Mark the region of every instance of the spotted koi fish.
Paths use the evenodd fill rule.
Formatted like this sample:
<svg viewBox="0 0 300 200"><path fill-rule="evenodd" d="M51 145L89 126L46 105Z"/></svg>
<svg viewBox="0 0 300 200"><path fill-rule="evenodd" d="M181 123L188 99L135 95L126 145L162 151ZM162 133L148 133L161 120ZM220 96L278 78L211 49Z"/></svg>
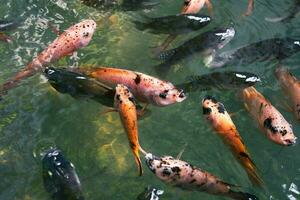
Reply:
<svg viewBox="0 0 300 200"><path fill-rule="evenodd" d="M25 78L33 75L37 72L42 70L43 68L56 61L63 57L71 54L77 50L88 45L92 38L94 32L96 28L96 23L92 20L85 20L72 26L66 30L56 39L32 61L26 66L26 68L19 72L12 78L2 86L2 93L14 87L16 87L19 82Z"/></svg>
<svg viewBox="0 0 300 200"><path fill-rule="evenodd" d="M190 164L184 161L177 159L172 158L174 157L168 156L158 157L148 152L145 157L147 165L152 172L160 179L164 182L171 184L173 186L188 190L194 190L208 193L210 194L223 196L238 200L257 200L257 197L248 193L238 192L232 190L232 184L229 184L221 180L217 177Z"/></svg>
<svg viewBox="0 0 300 200"><path fill-rule="evenodd" d="M224 143L230 147L232 153L244 168L247 173L249 178L254 185L260 186L264 183L258 174L256 167L249 154L236 127L233 122L230 116L227 112L223 104L217 101L215 98L208 96L202 100L203 113L207 120L211 123L212 127L221 137Z"/></svg>
<svg viewBox="0 0 300 200"><path fill-rule="evenodd" d="M297 139L294 134L291 125L285 119L282 115L266 98L253 87L250 87L243 90L242 94L244 102L246 108L258 123L260 127L266 134L269 139L275 143L286 146L289 146L295 144Z"/></svg>
<svg viewBox="0 0 300 200"><path fill-rule="evenodd" d="M141 176L143 172L141 161L139 155L139 149L141 149L138 138L138 128L137 115L136 106L133 95L132 94L126 86L121 84L118 84L116 88L116 92L114 100L114 104L116 109L119 113L121 121L125 130L126 131L130 146L134 155L135 161L138 167L139 172L139 176Z"/></svg>
<svg viewBox="0 0 300 200"><path fill-rule="evenodd" d="M94 78L103 83L111 87L114 87L118 84L123 84L128 87L133 94L136 99L141 102L148 103L158 106L165 106L180 102L186 99L186 97L183 91L176 88L172 83L158 79L154 77L138 72L123 69L104 67L100 67L96 68L83 68L75 69L80 72Z"/></svg>
<svg viewBox="0 0 300 200"><path fill-rule="evenodd" d="M277 67L279 68L276 68L275 74L279 82L282 89L289 97L292 103L292 107L295 115L298 121L299 120L300 122L300 81L294 76L289 72L289 70L282 67Z"/></svg>

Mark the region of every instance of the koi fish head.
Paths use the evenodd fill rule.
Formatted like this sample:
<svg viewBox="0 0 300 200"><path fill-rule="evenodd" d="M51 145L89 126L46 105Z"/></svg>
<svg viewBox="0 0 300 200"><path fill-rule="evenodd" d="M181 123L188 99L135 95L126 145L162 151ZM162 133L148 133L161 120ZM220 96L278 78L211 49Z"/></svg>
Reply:
<svg viewBox="0 0 300 200"><path fill-rule="evenodd" d="M235 29L233 27L229 27L229 28L222 29L215 32L214 37L215 37L215 41L217 44L217 48L220 49L224 47L226 45L232 40L235 35Z"/></svg>
<svg viewBox="0 0 300 200"><path fill-rule="evenodd" d="M127 87L126 86L122 84L118 84L116 87L116 90L114 100L115 108L120 107L118 106L124 102L126 102L130 101L135 104L136 104L134 98L134 97Z"/></svg>
<svg viewBox="0 0 300 200"><path fill-rule="evenodd" d="M293 132L292 127L292 126L285 121L282 120L278 118L274 118L270 117L266 119L265 119L263 124L265 129L266 129L267 133L271 139L272 140L276 143L281 145L288 146L294 145L296 142L297 136L296 138Z"/></svg>
<svg viewBox="0 0 300 200"><path fill-rule="evenodd" d="M173 178L174 177L179 177L183 167L181 161L179 160L177 160L170 156L158 157L157 157L150 153L148 153L145 157L146 161L146 164L152 172L162 180L169 180ZM186 163L184 162L184 164L188 164Z"/></svg>
<svg viewBox="0 0 300 200"><path fill-rule="evenodd" d="M92 20L85 20L81 22L76 24L71 28L69 33L71 34L72 31L73 37L73 42L77 48L81 48L86 46L89 44L96 29L96 22Z"/></svg>
<svg viewBox="0 0 300 200"><path fill-rule="evenodd" d="M159 106L165 106L173 104L179 102L181 102L186 99L186 95L185 95L183 90L179 90L172 85L173 86L168 87L163 90L159 90L155 92L153 96L151 97L154 104L158 105Z"/></svg>
<svg viewBox="0 0 300 200"><path fill-rule="evenodd" d="M68 161L59 149L54 148L49 150L44 156L42 160L43 172L43 177L44 185L47 191L52 195L56 195L64 197L63 199L84 199L81 195L81 185L78 176L72 163Z"/></svg>
<svg viewBox="0 0 300 200"><path fill-rule="evenodd" d="M217 101L214 97L208 96L206 96L202 101L203 115L206 116L207 119L212 122L216 121L220 116L224 116L225 118L225 115L228 116L228 114L223 104Z"/></svg>

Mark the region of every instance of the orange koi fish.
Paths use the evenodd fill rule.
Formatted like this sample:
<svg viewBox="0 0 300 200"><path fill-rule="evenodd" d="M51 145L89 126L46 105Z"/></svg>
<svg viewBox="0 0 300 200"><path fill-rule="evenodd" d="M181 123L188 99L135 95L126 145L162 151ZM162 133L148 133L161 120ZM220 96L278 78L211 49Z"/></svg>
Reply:
<svg viewBox="0 0 300 200"><path fill-rule="evenodd" d="M137 114L136 107L133 95L132 94L126 86L121 84L117 84L116 91L114 99L114 104L116 109L119 113L121 121L125 130L126 131L130 146L134 155L135 161L137 165L139 172L139 176L141 176L143 172L141 161L139 155L139 149L141 149L138 138L138 129Z"/></svg>
<svg viewBox="0 0 300 200"><path fill-rule="evenodd" d="M286 146L292 145L296 143L297 136L294 135L291 124L289 124L278 110L260 93L253 87L249 87L244 89L242 93L244 103L246 108L258 123L260 128L264 131L269 139L275 143Z"/></svg>
<svg viewBox="0 0 300 200"><path fill-rule="evenodd" d="M94 32L96 28L96 23L92 20L85 20L72 26L66 30L56 39L44 50L32 61L26 66L26 68L19 72L12 78L7 82L2 85L2 93L14 87L16 87L19 82L25 78L33 75L37 72L40 71L51 63L56 61L63 57L71 54L80 48L87 46L91 40Z"/></svg>
<svg viewBox="0 0 300 200"><path fill-rule="evenodd" d="M237 159L242 166L243 166L247 173L249 178L254 185L261 186L263 183L262 179L258 175L256 167L249 154L236 127L233 122L230 116L227 112L223 104L217 101L215 98L208 96L202 100L203 113L206 118L211 124L214 130L220 135L222 139L225 144L229 145L232 153Z"/></svg>
<svg viewBox="0 0 300 200"><path fill-rule="evenodd" d="M275 73L276 76L279 82L282 89L288 96L292 103L292 107L295 115L298 121L300 121L300 81L294 76L289 72L289 70L282 67L277 67Z"/></svg>
<svg viewBox="0 0 300 200"><path fill-rule="evenodd" d="M102 83L114 88L118 84L123 84L128 87L138 101L146 103L150 103L157 106L165 106L180 102L186 99L186 97L183 91L176 88L172 83L158 79L154 77L138 72L122 69L106 67L100 67L96 68L84 68L74 69L84 74L94 78Z"/></svg>

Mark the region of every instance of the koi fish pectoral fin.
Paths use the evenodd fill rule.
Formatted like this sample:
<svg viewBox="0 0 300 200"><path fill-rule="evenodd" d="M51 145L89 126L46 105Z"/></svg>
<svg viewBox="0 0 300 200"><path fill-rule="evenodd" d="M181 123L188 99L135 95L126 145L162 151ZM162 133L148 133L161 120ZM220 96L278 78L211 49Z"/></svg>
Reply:
<svg viewBox="0 0 300 200"><path fill-rule="evenodd" d="M252 14L254 6L254 0L248 0L248 4L247 11L243 14L246 16L250 16Z"/></svg>
<svg viewBox="0 0 300 200"><path fill-rule="evenodd" d="M118 110L114 108L111 107L104 110L104 111L99 114L104 115L111 112L118 112Z"/></svg>
<svg viewBox="0 0 300 200"><path fill-rule="evenodd" d="M184 154L185 149L188 144L187 142L186 142L183 147L183 148L176 157L176 159L179 159L177 160L181 159L183 152Z"/></svg>
<svg viewBox="0 0 300 200"><path fill-rule="evenodd" d="M48 26L52 31L54 33L58 36L59 36L64 32L62 32L57 28L59 27L54 26L50 21L46 24L48 24Z"/></svg>
<svg viewBox="0 0 300 200"><path fill-rule="evenodd" d="M213 16L213 7L211 2L209 1L211 0L206 0L205 2L208 9L209 15L212 16Z"/></svg>

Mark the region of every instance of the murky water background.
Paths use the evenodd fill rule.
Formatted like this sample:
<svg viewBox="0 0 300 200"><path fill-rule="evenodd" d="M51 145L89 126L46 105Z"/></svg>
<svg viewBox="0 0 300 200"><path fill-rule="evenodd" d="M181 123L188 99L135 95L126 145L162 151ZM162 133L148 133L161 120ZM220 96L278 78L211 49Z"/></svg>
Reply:
<svg viewBox="0 0 300 200"><path fill-rule="evenodd" d="M23 82L21 86L9 92L0 103L0 200L46 200L50 198L43 188L40 157L35 155L49 146L57 145L74 164L81 179L85 197L89 200L107 199L124 200L135 199L149 184L165 190L164 199L207 199L211 200L223 198L198 192L189 192L170 187L160 181L144 166L145 174L141 177L137 177L136 167L128 145L126 135L122 127L117 113L101 114L106 108L91 100L77 100L67 95L60 94L53 90L39 74ZM139 122L140 142L144 149L158 155L177 155L187 143L182 159L213 173L228 182L242 186L243 190L255 194L262 199L300 199L300 192L292 187L300 187L300 168L299 145L283 148L270 142L260 131L255 123L245 110L235 91L214 91L198 92L189 95L188 99L182 103L164 108L151 107L151 116ZM57 37L46 24L49 22L63 30L85 18L91 18L97 21L98 28L90 45L78 51L78 57L62 59L52 66L102 65L122 67L156 75L152 67L159 63L151 57L149 47L154 46L164 39L166 35L156 35L136 30L130 20L139 16L139 12L124 12L120 10L104 10L87 7L76 0L0 0L0 19L21 19L24 23L20 27L7 33L14 39L10 44L0 43L0 81L3 82L17 71L21 69ZM225 49L229 49L260 40L277 36L300 37L299 22L297 18L286 24L266 22L263 18L287 14L293 4L293 0L256 0L254 15L246 18L241 16L247 5L247 0L237 0L218 1L213 1L216 21L206 29L231 23L235 24L237 33L235 38ZM207 94L213 95L223 102L228 111L236 114L233 119L265 181L265 190L251 187L247 175L218 136L213 133L208 123L204 120L199 100ZM253 72L260 76L263 81L257 87L283 114L293 126L295 134L300 138L300 125L286 108L284 96L275 80L273 72L275 62L254 63L246 67L237 67L225 68ZM194 55L172 67L167 79L175 83L183 81L187 75L207 73L211 71L204 67L202 58L198 55ZM161 0L161 4L147 13L154 16L159 16L178 13L182 4L182 0ZM285 60L292 72L300 79L299 63L300 65L299 53ZM179 37L173 45L174 47L197 33Z"/></svg>

